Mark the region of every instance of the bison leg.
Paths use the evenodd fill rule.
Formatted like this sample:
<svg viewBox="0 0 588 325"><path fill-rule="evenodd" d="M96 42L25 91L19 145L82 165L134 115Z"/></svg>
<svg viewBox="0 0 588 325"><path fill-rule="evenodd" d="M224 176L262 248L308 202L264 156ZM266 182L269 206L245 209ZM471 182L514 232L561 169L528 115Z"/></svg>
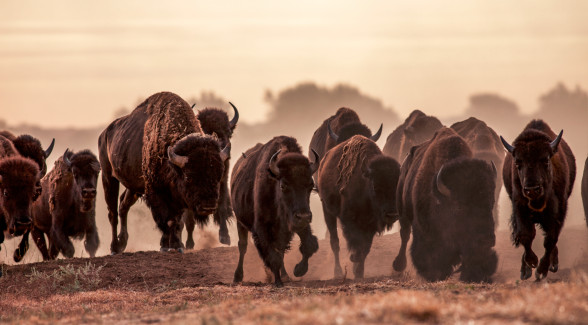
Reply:
<svg viewBox="0 0 588 325"><path fill-rule="evenodd" d="M248 232L247 228L238 222L237 225L239 239L238 243L239 253L239 259L237 267L234 274L234 278L233 282L238 283L242 282L243 278L243 266L244 256L247 250L248 242Z"/></svg>
<svg viewBox="0 0 588 325"><path fill-rule="evenodd" d="M52 250L53 252L53 247L62 253L66 258L72 258L75 252L74 246L69 238L64 234L60 225L53 225L51 232L50 240L52 245ZM56 253L55 257L58 255Z"/></svg>
<svg viewBox="0 0 588 325"><path fill-rule="evenodd" d="M460 276L460 280L466 282L491 282L491 277L496 271L498 260L496 253L492 247L477 247L470 244L470 246L466 247L462 255L462 268Z"/></svg>
<svg viewBox="0 0 588 325"><path fill-rule="evenodd" d="M540 280L546 277L549 269L551 268L557 270L558 266L557 257L557 250L556 246L558 239L558 232L548 232L545 237L544 242L545 253L544 254L540 261L536 271L536 279ZM552 258L555 254L555 264L553 263Z"/></svg>
<svg viewBox="0 0 588 325"><path fill-rule="evenodd" d="M194 239L193 238L193 234L195 227L195 220L193 212L189 211L186 211L183 216L185 225L186 226L187 236L186 245L186 249L193 249L195 245Z"/></svg>
<svg viewBox="0 0 588 325"><path fill-rule="evenodd" d="M426 240L415 234L413 238L411 249L411 255L413 263L418 274L430 282L445 280L453 273L453 268L452 263L455 258L451 258L449 253L442 243Z"/></svg>
<svg viewBox="0 0 588 325"><path fill-rule="evenodd" d="M350 258L354 264L353 265L353 269L355 279L360 279L364 278L365 260L371 249L372 244L373 240L373 235L367 235L363 234L359 238L355 239L359 244L359 248L352 254Z"/></svg>
<svg viewBox="0 0 588 325"><path fill-rule="evenodd" d="M398 272L405 271L407 263L406 254L407 244L410 238L411 232L411 224L409 219L403 216L399 219L400 227L401 245L398 254L394 260L393 265L393 269Z"/></svg>
<svg viewBox="0 0 588 325"><path fill-rule="evenodd" d="M219 204L217 209L214 214L214 222L219 225L219 240L222 244L226 245L230 245L230 237L227 226L227 221L232 217L232 211L229 192L227 183L228 177L229 163L228 159L225 164L225 171L220 185L219 200Z"/></svg>
<svg viewBox="0 0 588 325"><path fill-rule="evenodd" d="M519 243L523 245L525 251L524 252L522 257L521 268L521 274L520 276L521 280L525 280L531 277L532 273L532 269L537 267L538 263L538 259L532 249L532 243L536 234L536 230L533 222L529 221L525 223L517 214L516 218L516 228L513 227L513 236L515 244Z"/></svg>
<svg viewBox="0 0 588 325"><path fill-rule="evenodd" d="M136 193L126 189L121 196L119 209L119 213L121 225L120 231L118 237L118 244L115 250L120 253L124 251L126 247L128 239L127 221L128 213L130 209L139 198L140 196Z"/></svg>
<svg viewBox="0 0 588 325"><path fill-rule="evenodd" d="M18 248L14 251L14 253L13 257L15 262L20 262L28 250L29 246L29 238L30 230L24 233Z"/></svg>
<svg viewBox="0 0 588 325"><path fill-rule="evenodd" d="M102 180L105 197L106 202L108 211L108 216L111 227L111 233L112 237L111 244L111 253L116 254L121 252L118 241L117 233L118 223L118 204L119 182L117 179L108 175L107 171L102 171Z"/></svg>
<svg viewBox="0 0 588 325"><path fill-rule="evenodd" d="M331 249L334 255L334 277L339 278L343 277L343 273L341 267L339 255L340 251L339 239L337 231L337 219L335 215L329 214L324 208L323 210L326 224L329 232Z"/></svg>
<svg viewBox="0 0 588 325"><path fill-rule="evenodd" d="M295 277L300 277L306 274L308 270L308 261L311 256L318 250L318 239L312 234L312 230L309 225L297 233L301 241L299 250L302 254L302 260L295 266L294 273Z"/></svg>
<svg viewBox="0 0 588 325"><path fill-rule="evenodd" d="M43 257L43 260L49 260L51 259L49 253L46 243L45 236L43 232L40 229L33 227L32 232L33 239L36 245L41 253Z"/></svg>
<svg viewBox="0 0 588 325"><path fill-rule="evenodd" d="M278 251L266 238L263 234L253 233L254 242L259 254L263 261L265 266L271 270L274 275L274 283L276 287L283 287L283 283L280 275L280 271L283 265L283 252Z"/></svg>
<svg viewBox="0 0 588 325"><path fill-rule="evenodd" d="M86 231L84 245L87 252L89 253L90 257L95 257L96 252L99 245L99 237L95 223L94 221L90 228Z"/></svg>

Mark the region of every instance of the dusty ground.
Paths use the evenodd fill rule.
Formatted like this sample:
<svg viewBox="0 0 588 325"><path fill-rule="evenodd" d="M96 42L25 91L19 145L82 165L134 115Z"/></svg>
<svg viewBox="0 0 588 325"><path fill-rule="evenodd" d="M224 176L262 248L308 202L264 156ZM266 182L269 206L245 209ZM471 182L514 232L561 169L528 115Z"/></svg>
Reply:
<svg viewBox="0 0 588 325"><path fill-rule="evenodd" d="M518 281L521 249L512 248L507 232L499 232L496 247L500 260L494 283L473 285L452 280L430 284L420 280L412 269L402 273L393 272L391 266L400 241L398 234L377 237L366 264L366 280L353 281L348 255L342 252L342 258L349 273L346 280L333 280L332 255L328 241L320 241L320 251L312 257L307 275L286 284L286 288L278 289L264 283L265 275L255 247L250 243L245 262L245 284L231 285L238 256L237 247L220 247L180 253L139 252L93 258L80 258L2 267L4 275L0 280L0 323L53 323L57 321L64 323L111 323L115 321L122 323L296 323L350 324L359 323L454 323L475 320L481 323L588 323L588 233L585 228L564 229L560 242L560 270L542 282ZM286 267L290 275L300 255L295 244L286 258ZM538 256L543 252L542 241L535 241Z"/></svg>

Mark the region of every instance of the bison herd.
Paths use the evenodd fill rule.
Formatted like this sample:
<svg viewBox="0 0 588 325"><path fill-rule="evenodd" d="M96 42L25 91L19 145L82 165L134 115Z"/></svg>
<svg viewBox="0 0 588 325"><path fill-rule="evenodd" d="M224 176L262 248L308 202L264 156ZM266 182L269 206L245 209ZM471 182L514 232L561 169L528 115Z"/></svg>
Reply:
<svg viewBox="0 0 588 325"><path fill-rule="evenodd" d="M127 218L130 207L141 197L146 203L161 234L161 251L190 249L195 246L192 235L195 225L207 225L211 214L219 229L219 242L230 245L227 223L234 215L237 221L239 258L233 279L237 283L243 281L243 259L247 249L249 232L268 272L277 287L290 277L284 267L284 256L295 234L299 237L302 260L294 267L293 276L300 277L307 272L310 258L318 249L318 241L311 228L312 214L309 203L311 191L318 191L334 257L334 277L343 276L339 254L339 234L346 239L355 278L363 278L365 260L370 251L374 236L388 230L399 221L401 245L393 264L394 271L403 271L407 264L406 250L412 233L411 256L416 272L428 281L443 280L459 271L461 280L471 282L491 281L499 260L494 250L497 221L496 201L503 184L512 203L512 240L515 246L524 245L520 277L527 280L535 267L538 281L558 269L558 238L566 217L567 204L576 176L575 159L561 132L557 135L541 120L532 120L511 144L483 122L473 117L446 127L436 118L416 110L389 135L382 150L375 143L381 135L382 127L375 133L362 123L356 112L348 108L341 108L318 127L309 145L310 158L303 155L301 145L293 137L277 136L245 151L236 162L229 180L231 138L239 117L236 106L232 119L221 109L207 108L195 113L187 102L173 93L161 92L149 97L129 114L113 121L98 137L98 158L88 150L73 152L66 150L48 174L45 159L51 154L54 141L44 150L39 141L30 135L16 136L6 131L0 132L0 244L6 237L23 236L13 256L19 262L27 251L30 233L45 260L73 256L75 250L69 237L84 238L86 251L94 257L99 244L95 218L96 187L100 171L112 231L111 254L125 251L128 239ZM531 248L537 223L544 231L544 253L540 260ZM588 162L587 158L581 188L585 212L588 217ZM188 233L186 244L180 238L185 225Z"/></svg>

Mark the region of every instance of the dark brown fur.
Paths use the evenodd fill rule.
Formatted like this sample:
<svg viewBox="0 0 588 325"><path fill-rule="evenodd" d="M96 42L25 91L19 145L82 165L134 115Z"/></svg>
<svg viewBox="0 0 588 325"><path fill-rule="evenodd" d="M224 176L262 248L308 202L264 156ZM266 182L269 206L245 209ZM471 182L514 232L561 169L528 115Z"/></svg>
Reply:
<svg viewBox="0 0 588 325"><path fill-rule="evenodd" d="M341 223L348 248L351 252L350 258L354 265L353 271L356 278L362 278L364 273L364 262L371 248L373 237L378 233L390 228L398 216L395 202L396 190L399 174L399 164L393 159L382 154L376 143L361 135L357 135L339 144L327 152L318 171L318 186L323 208L326 223L329 230L331 247L335 257L335 278L343 275L339 259L339 240L337 230L337 219Z"/></svg>
<svg viewBox="0 0 588 325"><path fill-rule="evenodd" d="M397 199L400 217L402 245L393 265L395 270L402 271L406 266L406 248L412 227L414 235L411 250L412 260L418 274L430 281L444 280L451 275L455 266L462 264L460 279L467 281L489 281L497 266L497 257L493 247L495 243L494 224L492 217L496 172L487 161L472 158L471 150L465 141L453 129L443 128L436 132L432 139L412 149L401 168ZM449 193L439 190L444 186Z"/></svg>
<svg viewBox="0 0 588 325"><path fill-rule="evenodd" d="M414 110L407 118L404 123L400 125L387 137L385 145L382 151L387 155L395 159L400 162L402 162L412 147L420 144L430 139L436 131L444 125L435 117L425 115L421 110Z"/></svg>
<svg viewBox="0 0 588 325"><path fill-rule="evenodd" d="M455 130L461 137L465 139L471 149L472 149L474 158L482 159L489 162L493 162L497 169L498 175L502 175L502 168L505 156L505 152L497 133L484 122L473 117L466 119L466 120L454 123L451 128ZM495 193L495 205L493 211L495 226L498 227L498 200L500 192L502 188L502 177L497 177Z"/></svg>
<svg viewBox="0 0 588 325"><path fill-rule="evenodd" d="M95 203L97 182L100 166L96 156L88 150L80 151L74 154L68 150L65 154L56 161L54 167L42 180L43 193L33 206L33 226L32 233L34 241L42 254L44 260L55 259L60 252L66 257L71 258L74 254L74 248L69 237L80 238L85 238L85 247L90 257L94 257L99 244L99 239L95 219ZM14 254L17 263L24 256L28 248L28 232ZM46 243L45 235L49 238L49 250Z"/></svg>
<svg viewBox="0 0 588 325"><path fill-rule="evenodd" d="M584 169L581 186L581 194L583 203L584 211L587 225L588 227L588 156L585 163Z"/></svg>
<svg viewBox="0 0 588 325"><path fill-rule="evenodd" d="M537 280L547 276L548 270L554 272L558 271L558 254L557 241L567 213L567 201L572 191L576 173L575 159L571 150L563 138L554 149L549 145L556 139L556 135L543 120L532 120L512 144L514 148L512 154L507 154L503 168L503 179L506 190L511 200L513 208L513 213L511 220L513 242L516 246L523 245L525 249L522 259L521 272L521 279L528 279L532 274L532 268L537 268L536 273ZM545 253L540 262L531 247L534 238L536 233L535 224L539 224L545 233L544 247ZM534 190L525 194L524 188Z"/></svg>
<svg viewBox="0 0 588 325"><path fill-rule="evenodd" d="M274 138L264 145L259 144L245 153L246 157L240 157L235 164L231 178L231 198L237 222L239 237L239 246L240 258L234 277L234 282L241 282L243 278L243 258L247 248L248 232L252 233L255 245L265 265L273 272L276 286L282 286L282 277L287 277L283 262L284 253L290 248L290 242L295 232L300 237L301 245L302 261L295 266L294 276L302 276L307 272L308 260L318 249L318 240L312 233L310 225L312 216L309 205L309 197L313 186L311 165L308 159L301 154L301 149L294 138L282 136ZM280 150L277 160L278 175L273 174L269 168L270 158Z"/></svg>
<svg viewBox="0 0 588 325"><path fill-rule="evenodd" d="M114 121L99 137L99 159L103 170L102 177L112 230L111 252L116 253L124 251L128 237L127 228L127 214L131 206L143 195L159 228L164 233L160 242L162 250L173 249L183 250L183 245L180 240L180 233L182 226L181 214L187 209L196 213L197 222L204 224L208 222L208 214L217 208L220 182L224 169L224 165L218 139L203 134L199 123L189 105L177 95L167 92L151 95L131 113ZM167 154L168 147L172 147L174 154L188 158L183 169L171 163ZM121 230L117 238L118 213L117 209L119 182L127 188L122 195L120 208Z"/></svg>

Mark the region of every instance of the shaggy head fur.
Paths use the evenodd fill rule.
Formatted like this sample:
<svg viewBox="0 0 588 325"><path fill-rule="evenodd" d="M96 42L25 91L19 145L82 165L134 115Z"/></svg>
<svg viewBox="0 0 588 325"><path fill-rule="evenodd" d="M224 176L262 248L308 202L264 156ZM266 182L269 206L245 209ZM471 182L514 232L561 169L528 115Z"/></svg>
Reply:
<svg viewBox="0 0 588 325"><path fill-rule="evenodd" d="M221 147L223 148L229 144L234 130L235 126L231 127L228 115L225 111L217 108L206 108L198 112L197 117L200 123L203 133L211 135L216 134L220 142Z"/></svg>
<svg viewBox="0 0 588 325"><path fill-rule="evenodd" d="M5 224L8 228L9 233L16 235L20 235L30 227L32 221L31 216L31 208L36 191L36 186L39 181L39 170L36 163L31 159L18 156L0 159L0 207L5 219Z"/></svg>

